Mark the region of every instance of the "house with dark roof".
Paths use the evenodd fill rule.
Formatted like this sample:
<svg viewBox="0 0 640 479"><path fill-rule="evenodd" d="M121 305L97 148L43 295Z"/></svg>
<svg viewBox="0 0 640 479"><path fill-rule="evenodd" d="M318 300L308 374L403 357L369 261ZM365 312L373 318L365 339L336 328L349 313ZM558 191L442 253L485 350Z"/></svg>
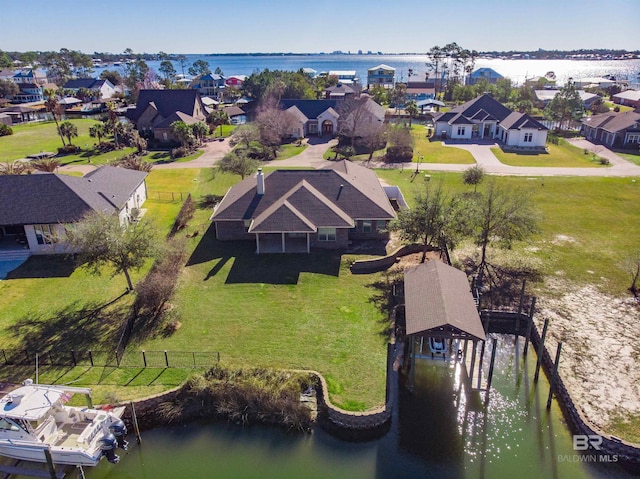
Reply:
<svg viewBox="0 0 640 479"><path fill-rule="evenodd" d="M372 170L344 160L323 169L313 170L277 170L265 175L260 168L257 174L233 186L216 207L211 218L215 226L217 240L255 240L256 253L309 253L311 248L332 249L346 248L351 241L372 240L386 240L389 236L387 225L396 215L389 196Z"/></svg>
<svg viewBox="0 0 640 479"><path fill-rule="evenodd" d="M112 98L116 92L115 86L108 80L89 78L78 78L69 80L63 85L63 89L73 90L76 95L80 89L90 90L95 98L104 98L102 99Z"/></svg>
<svg viewBox="0 0 640 479"><path fill-rule="evenodd" d="M337 85L329 87L324 90L325 99L331 99L338 100L343 99L352 98L356 96L356 91L353 87L339 83Z"/></svg>
<svg viewBox="0 0 640 479"><path fill-rule="evenodd" d="M529 148L545 148L548 129L541 123L525 113L515 112L503 105L488 94L484 94L476 98L454 108L447 112L437 114L434 118L436 135L444 139L474 140L481 139L487 139L498 140L508 147Z"/></svg>
<svg viewBox="0 0 640 479"><path fill-rule="evenodd" d="M348 102L334 99L316 100L285 99L280 101L280 106L292 116L292 138L298 138L311 136L330 137L338 134L339 127L354 122L353 117L358 116L357 123L361 126L372 123L377 125L383 123L385 119L385 109L367 96L363 96L357 99L352 99Z"/></svg>
<svg viewBox="0 0 640 479"><path fill-rule="evenodd" d="M586 139L598 143L602 143L611 147L632 148L637 149L640 144L640 109L635 111L619 112L609 112L601 114L584 117L581 121L582 125L582 133Z"/></svg>
<svg viewBox="0 0 640 479"><path fill-rule="evenodd" d="M134 123L141 135L151 136L162 141L170 141L177 140L173 135L169 126L176 121L183 121L188 124L195 123L199 121L206 121L208 111L202 100L198 91L193 89L177 90L170 90L140 90L138 98L136 108L128 111L126 115L128 119Z"/></svg>
<svg viewBox="0 0 640 479"><path fill-rule="evenodd" d="M560 91L556 89L543 89L541 90L534 90L534 94L536 99L535 106L540 109L544 109ZM587 92L583 90L576 90L582 101L585 109L588 110L592 107L595 102L602 99L599 95Z"/></svg>
<svg viewBox="0 0 640 479"><path fill-rule="evenodd" d="M21 245L33 254L59 254L68 253L67 246L64 241L66 225L79 221L88 212L95 211L118 215L122 223L131 220L136 210L140 209L147 197L145 178L148 173L110 166L103 166L82 177L75 177L50 173L40 173L28 175L10 175L0 176L0 245Z"/></svg>
<svg viewBox="0 0 640 479"><path fill-rule="evenodd" d="M435 79L428 79L425 81L408 81L406 85L405 98L407 100L421 101L422 100L432 99L435 98Z"/></svg>

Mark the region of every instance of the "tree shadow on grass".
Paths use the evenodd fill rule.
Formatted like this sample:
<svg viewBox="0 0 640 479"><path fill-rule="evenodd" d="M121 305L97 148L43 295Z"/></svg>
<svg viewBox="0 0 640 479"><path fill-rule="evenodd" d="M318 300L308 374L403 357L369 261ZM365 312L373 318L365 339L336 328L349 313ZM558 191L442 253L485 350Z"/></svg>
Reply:
<svg viewBox="0 0 640 479"><path fill-rule="evenodd" d="M393 312L395 307L402 303L403 272L396 268L392 268L384 272L382 277L379 277L366 286L373 291L368 301L374 304L381 314L379 335L387 341L390 339L394 331L397 326Z"/></svg>
<svg viewBox="0 0 640 479"><path fill-rule="evenodd" d="M12 271L6 276L6 280L16 279L69 277L76 268L76 264L72 258L62 255L38 255L29 257L21 266Z"/></svg>
<svg viewBox="0 0 640 479"><path fill-rule="evenodd" d="M121 296L105 304L94 302L82 304L76 301L58 310L37 314L29 314L19 319L9 328L4 332L18 342L20 349L36 351L60 351L102 349L113 349L117 343L120 332L130 313L130 308L129 304L121 300Z"/></svg>

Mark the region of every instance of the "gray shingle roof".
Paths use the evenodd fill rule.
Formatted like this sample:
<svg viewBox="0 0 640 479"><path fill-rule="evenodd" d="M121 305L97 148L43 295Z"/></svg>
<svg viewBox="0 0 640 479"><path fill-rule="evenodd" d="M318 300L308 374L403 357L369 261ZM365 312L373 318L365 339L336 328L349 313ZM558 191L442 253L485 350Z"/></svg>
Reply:
<svg viewBox="0 0 640 479"><path fill-rule="evenodd" d="M316 170L277 170L265 176L265 195L257 195L256 181L255 177L248 178L232 187L217 208L212 217L213 221L223 221L254 220L251 231L307 231L302 227L307 227L311 224L315 227L353 227L353 220L362 219L391 219L395 217L395 213L382 187L373 171L346 161L333 164L331 168ZM287 224L286 219L292 220L293 224Z"/></svg>
<svg viewBox="0 0 640 479"><path fill-rule="evenodd" d="M583 124L592 128L601 128L606 131L614 133L626 130L634 127L636 123L640 123L640 112L632 111L628 111L622 113L610 112L587 117L582 120Z"/></svg>
<svg viewBox="0 0 640 479"><path fill-rule="evenodd" d="M452 124L456 123L459 124L464 123L469 124L473 123L472 118L480 112L485 111L481 114L501 122L513 111L508 108L496 100L489 94L484 94L476 98L454 108L447 112L435 117L435 121L439 122L446 121Z"/></svg>
<svg viewBox="0 0 640 479"><path fill-rule="evenodd" d="M0 225L25 224L40 224L67 223L76 221L91 210L107 212L119 211L133 193L146 177L147 173L108 166L104 166L81 178L64 175L50 174L14 175L0 176Z"/></svg>
<svg viewBox="0 0 640 479"><path fill-rule="evenodd" d="M140 90L135 110L131 110L127 115L135 123L150 103L153 103L162 117L167 118L174 113L179 111L189 115L193 115L196 102L201 102L199 92L193 89L177 90ZM204 112L204 104L202 104L202 109Z"/></svg>
<svg viewBox="0 0 640 479"><path fill-rule="evenodd" d="M501 126L506 129L510 130L517 129L529 129L548 130L545 126L527 114L518 112L513 112L508 116L501 122Z"/></svg>
<svg viewBox="0 0 640 479"><path fill-rule="evenodd" d="M435 260L431 260L426 263L407 268L404 274L406 325L406 331L408 335L421 333L456 332L464 332L478 339L485 340L485 333L475 303L466 274L462 271Z"/></svg>

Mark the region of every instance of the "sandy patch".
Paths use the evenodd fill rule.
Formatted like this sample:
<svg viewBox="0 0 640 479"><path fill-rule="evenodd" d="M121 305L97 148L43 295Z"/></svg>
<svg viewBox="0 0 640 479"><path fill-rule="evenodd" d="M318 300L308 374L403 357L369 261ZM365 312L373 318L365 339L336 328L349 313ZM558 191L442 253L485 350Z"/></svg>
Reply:
<svg viewBox="0 0 640 479"><path fill-rule="evenodd" d="M545 318L551 319L546 344L550 354L554 357L558 341L564 342L560 363L561 375L574 400L591 422L604 430L617 413L624 415L640 413L640 321L640 307L633 298L614 298L599 292L596 287L589 285L577 289L561 279L551 279L550 288L559 293L557 298L539 298L536 323L541 331Z"/></svg>
<svg viewBox="0 0 640 479"><path fill-rule="evenodd" d="M560 234L555 236L551 243L555 245L570 243L576 243L576 241L573 237L566 235L565 235Z"/></svg>

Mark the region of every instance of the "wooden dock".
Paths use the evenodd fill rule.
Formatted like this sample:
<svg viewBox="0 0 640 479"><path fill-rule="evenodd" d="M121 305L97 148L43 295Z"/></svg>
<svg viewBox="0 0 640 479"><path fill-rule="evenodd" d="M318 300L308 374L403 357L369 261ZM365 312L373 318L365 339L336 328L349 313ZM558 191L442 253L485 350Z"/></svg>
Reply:
<svg viewBox="0 0 640 479"><path fill-rule="evenodd" d="M0 473L3 479L9 479L14 476L18 476L48 479L52 479L52 475L48 469L46 463L39 463L21 460L17 459L10 464L0 464ZM60 466L56 468L55 475L56 479L63 479L77 468L73 466Z"/></svg>
<svg viewBox="0 0 640 479"><path fill-rule="evenodd" d="M486 391L488 387L486 375L482 374L482 370L485 362L481 355L485 351L482 346L476 348L475 360L473 355L474 351L470 343L465 357L464 353L460 362L465 386L467 386L469 391Z"/></svg>

